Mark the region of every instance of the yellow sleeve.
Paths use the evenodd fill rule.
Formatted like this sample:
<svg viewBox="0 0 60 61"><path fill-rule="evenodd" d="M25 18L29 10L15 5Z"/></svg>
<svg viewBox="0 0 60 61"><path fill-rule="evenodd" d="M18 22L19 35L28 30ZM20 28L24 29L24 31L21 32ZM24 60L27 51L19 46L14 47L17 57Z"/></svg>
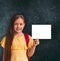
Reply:
<svg viewBox="0 0 60 61"><path fill-rule="evenodd" d="M5 43L6 37L3 37L0 44L1 44L2 47L5 48Z"/></svg>
<svg viewBox="0 0 60 61"><path fill-rule="evenodd" d="M33 40L31 36L29 34L29 39L28 48L31 48L33 45Z"/></svg>

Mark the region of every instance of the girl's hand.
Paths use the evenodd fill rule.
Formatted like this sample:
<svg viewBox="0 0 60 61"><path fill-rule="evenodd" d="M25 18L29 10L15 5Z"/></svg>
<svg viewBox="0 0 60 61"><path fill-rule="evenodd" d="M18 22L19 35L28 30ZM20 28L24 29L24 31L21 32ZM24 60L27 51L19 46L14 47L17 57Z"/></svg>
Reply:
<svg viewBox="0 0 60 61"><path fill-rule="evenodd" d="M34 39L33 46L37 47L35 46L39 45L39 39Z"/></svg>

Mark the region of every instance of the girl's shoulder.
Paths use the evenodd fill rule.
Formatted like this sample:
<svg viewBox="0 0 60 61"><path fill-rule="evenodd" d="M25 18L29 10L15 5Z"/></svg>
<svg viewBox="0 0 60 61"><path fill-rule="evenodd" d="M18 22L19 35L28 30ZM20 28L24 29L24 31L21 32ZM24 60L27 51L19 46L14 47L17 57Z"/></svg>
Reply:
<svg viewBox="0 0 60 61"><path fill-rule="evenodd" d="M6 39L6 36L2 37L2 40L1 41Z"/></svg>
<svg viewBox="0 0 60 61"><path fill-rule="evenodd" d="M27 35L28 35L29 39L28 45L28 49L32 47L33 45L33 40L31 35L24 33ZM28 39L28 38L27 37L27 39Z"/></svg>
<svg viewBox="0 0 60 61"><path fill-rule="evenodd" d="M6 36L4 36L1 41L0 44L4 49L5 46Z"/></svg>

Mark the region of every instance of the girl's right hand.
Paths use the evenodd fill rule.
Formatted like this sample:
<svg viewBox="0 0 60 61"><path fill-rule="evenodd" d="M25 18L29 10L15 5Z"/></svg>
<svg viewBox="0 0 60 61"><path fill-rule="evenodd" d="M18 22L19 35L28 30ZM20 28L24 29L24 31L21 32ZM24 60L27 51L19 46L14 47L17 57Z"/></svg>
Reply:
<svg viewBox="0 0 60 61"><path fill-rule="evenodd" d="M39 39L35 39L33 43L33 47L34 45L35 47L39 45L40 41L39 43Z"/></svg>

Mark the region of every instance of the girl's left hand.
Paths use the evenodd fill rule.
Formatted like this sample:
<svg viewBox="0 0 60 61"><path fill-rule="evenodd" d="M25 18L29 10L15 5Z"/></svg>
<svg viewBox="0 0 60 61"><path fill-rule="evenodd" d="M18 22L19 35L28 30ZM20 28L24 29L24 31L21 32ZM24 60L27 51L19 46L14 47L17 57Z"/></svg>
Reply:
<svg viewBox="0 0 60 61"><path fill-rule="evenodd" d="M37 47L35 46L39 45L40 41L39 43L39 39L34 39L34 40L33 46Z"/></svg>

